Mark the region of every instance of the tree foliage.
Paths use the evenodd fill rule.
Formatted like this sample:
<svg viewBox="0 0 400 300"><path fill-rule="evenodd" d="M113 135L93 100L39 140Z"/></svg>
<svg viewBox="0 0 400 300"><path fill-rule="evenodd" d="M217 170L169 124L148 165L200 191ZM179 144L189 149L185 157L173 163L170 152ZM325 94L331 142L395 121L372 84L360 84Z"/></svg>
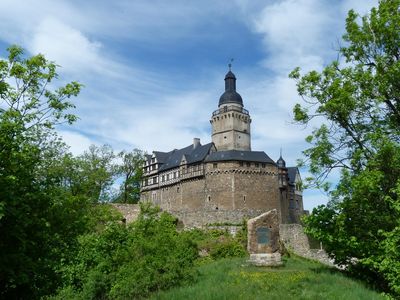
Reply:
<svg viewBox="0 0 400 300"><path fill-rule="evenodd" d="M8 60L0 60L0 195L0 297L5 298L20 298L37 297L53 289L56 281L55 276L56 262L62 258L61 246L66 246L64 253L71 247L69 229L75 228L79 230L74 221L80 220L80 212L73 209L78 205L74 199L61 199L56 178L47 175L47 171L66 149L56 136L52 128L57 124L65 122L71 123L76 120L75 116L68 113L68 109L74 106L68 99L79 94L81 85L75 81L56 89L50 88L53 80L57 78L56 65L39 54L26 59L20 47L13 46L8 49ZM72 211L68 217L71 223L64 222L61 212Z"/></svg>
<svg viewBox="0 0 400 300"><path fill-rule="evenodd" d="M122 161L118 167L118 173L122 178L122 182L120 186L120 193L116 201L124 203L137 203L140 198L140 186L143 175L142 167L144 162L144 152L138 149L134 149L132 152L122 151L117 155Z"/></svg>
<svg viewBox="0 0 400 300"><path fill-rule="evenodd" d="M373 8L368 15L361 17L351 9L346 20L346 33L343 37L344 42L339 51L342 61L334 61L320 72L313 71L301 76L299 67L289 75L296 80L298 91L305 103L294 106L295 120L302 124L310 124L312 119L318 119L321 125L313 130L312 134L305 139L311 146L303 152L306 158L301 163L308 165L313 176L308 183L328 189L325 179L333 169L339 169L341 174L339 184L331 192L331 199L327 206L321 206L315 209L310 217L306 219L307 231L322 241L337 263L346 266L348 270L395 294L400 295L399 240L396 236L400 228L399 199L398 187L400 183L400 9L400 0L381 0L377 8Z"/></svg>

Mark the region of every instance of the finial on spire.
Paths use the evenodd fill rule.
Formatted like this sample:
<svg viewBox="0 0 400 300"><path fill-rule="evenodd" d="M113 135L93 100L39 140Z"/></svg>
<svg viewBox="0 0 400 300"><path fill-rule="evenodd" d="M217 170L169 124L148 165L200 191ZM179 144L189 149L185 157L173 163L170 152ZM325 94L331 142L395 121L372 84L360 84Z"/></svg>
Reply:
<svg viewBox="0 0 400 300"><path fill-rule="evenodd" d="M282 157L282 147L280 147L280 157Z"/></svg>
<svg viewBox="0 0 400 300"><path fill-rule="evenodd" d="M230 60L230 61L229 65L228 63L229 71L231 71L232 63L234 60L232 57Z"/></svg>

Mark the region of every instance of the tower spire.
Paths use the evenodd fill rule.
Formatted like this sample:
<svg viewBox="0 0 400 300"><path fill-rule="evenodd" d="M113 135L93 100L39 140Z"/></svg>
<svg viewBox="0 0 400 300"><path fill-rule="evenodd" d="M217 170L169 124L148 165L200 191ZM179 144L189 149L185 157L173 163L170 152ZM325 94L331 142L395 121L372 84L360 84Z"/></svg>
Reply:
<svg viewBox="0 0 400 300"><path fill-rule="evenodd" d="M229 64L228 63L229 71L231 71L232 63L234 60L235 59L231 58Z"/></svg>

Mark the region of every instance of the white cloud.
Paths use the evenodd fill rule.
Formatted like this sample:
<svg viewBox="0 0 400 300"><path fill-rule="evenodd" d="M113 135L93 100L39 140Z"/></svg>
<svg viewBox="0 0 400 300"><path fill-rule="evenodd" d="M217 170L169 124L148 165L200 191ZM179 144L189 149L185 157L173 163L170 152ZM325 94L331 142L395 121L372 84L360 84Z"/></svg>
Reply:
<svg viewBox="0 0 400 300"><path fill-rule="evenodd" d="M315 0L287 0L273 3L267 6L254 18L253 27L255 31L263 35L264 45L268 56L265 60L264 65L268 68L279 73L288 73L298 65L307 70L320 68L324 61L324 56L332 43L335 39L335 36L331 36L337 26L334 17L334 6L325 7L321 1Z"/></svg>
<svg viewBox="0 0 400 300"><path fill-rule="evenodd" d="M95 70L97 72L101 72L107 69L103 65L103 61L100 54L101 44L95 41L90 41L83 33L59 20L52 17L47 17L40 22L33 32L32 40L28 44L28 48L31 53L42 53L49 59L55 61L60 65L64 71L78 73L78 72Z"/></svg>
<svg viewBox="0 0 400 300"><path fill-rule="evenodd" d="M88 150L89 146L92 144L97 144L95 140L92 140L85 136L76 132L69 131L65 130L58 130L59 134L62 138L65 143L70 147L70 152L71 150L72 154L77 155L83 154L84 151Z"/></svg>

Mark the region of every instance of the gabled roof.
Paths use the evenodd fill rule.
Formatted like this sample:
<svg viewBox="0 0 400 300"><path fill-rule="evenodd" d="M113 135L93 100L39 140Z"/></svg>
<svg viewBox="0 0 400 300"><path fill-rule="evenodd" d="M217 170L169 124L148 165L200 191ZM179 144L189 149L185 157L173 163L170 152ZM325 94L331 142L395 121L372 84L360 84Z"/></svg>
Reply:
<svg viewBox="0 0 400 300"><path fill-rule="evenodd" d="M294 185L295 183L297 173L299 173L298 168L296 167L289 167L287 168L288 172L289 184Z"/></svg>
<svg viewBox="0 0 400 300"><path fill-rule="evenodd" d="M183 156L185 156L187 164L191 164L203 161L207 155L210 151L210 150L213 145L212 142L204 145L199 145L196 147L193 146L193 144L181 149L175 149L169 152L154 152L157 157L158 162L162 164L161 165L158 171L165 171L179 166L181 162Z"/></svg>
<svg viewBox="0 0 400 300"><path fill-rule="evenodd" d="M255 162L266 163L275 165L275 163L265 152L261 151L247 151L231 150L226 151L221 151L213 152L209 154L205 161L207 162L228 161L244 161Z"/></svg>

